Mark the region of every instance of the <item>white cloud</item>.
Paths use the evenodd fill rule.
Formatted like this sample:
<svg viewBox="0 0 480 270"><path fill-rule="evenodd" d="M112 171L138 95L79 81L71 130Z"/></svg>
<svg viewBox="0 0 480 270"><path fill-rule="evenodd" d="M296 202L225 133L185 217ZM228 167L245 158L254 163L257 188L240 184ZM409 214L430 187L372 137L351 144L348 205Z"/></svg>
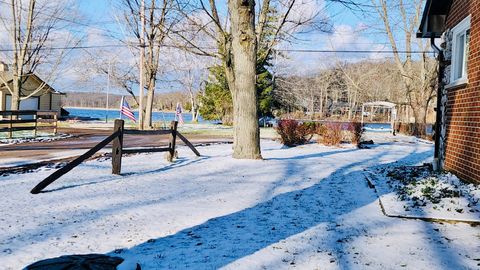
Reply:
<svg viewBox="0 0 480 270"><path fill-rule="evenodd" d="M388 44L379 42L376 36L365 34L368 27L364 22L354 26L343 24L336 26L332 33L311 33L303 37L305 41L293 45L284 43L279 47L282 49L295 49L312 50L333 51L331 52L288 52L289 59L282 59L280 62L279 70L300 75L312 73L318 70L330 67L338 62L355 62L367 59L372 60L385 59L383 58L391 56L384 53L355 53L359 51L384 51L390 49ZM348 53L339 51L355 51Z"/></svg>

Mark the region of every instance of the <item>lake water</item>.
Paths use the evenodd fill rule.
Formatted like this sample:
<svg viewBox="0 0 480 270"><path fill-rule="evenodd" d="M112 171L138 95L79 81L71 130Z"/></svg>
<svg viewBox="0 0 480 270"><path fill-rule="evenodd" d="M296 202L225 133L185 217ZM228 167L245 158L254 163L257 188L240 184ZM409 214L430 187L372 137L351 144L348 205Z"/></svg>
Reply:
<svg viewBox="0 0 480 270"><path fill-rule="evenodd" d="M105 120L106 115L109 120L116 119L120 117L119 110L92 109L76 108L68 108L66 109L70 114L71 118L77 117L84 118L91 118L99 120ZM366 123L364 128L368 131L375 132L391 132L391 128L389 123ZM153 112L153 122L169 122L175 120L175 113L171 112ZM188 112L182 114L185 122L191 122L191 114ZM199 115L199 123L205 123L216 122L214 121L205 121ZM138 120L138 111L134 111L134 114ZM127 119L125 116L123 119Z"/></svg>
<svg viewBox="0 0 480 270"><path fill-rule="evenodd" d="M119 110L92 109L76 108L65 108L70 113L69 117L74 118L74 117L85 118L91 118L99 120L105 120L106 116L110 120L119 118L120 114ZM152 112L152 118L154 122L162 121L169 122L175 120L175 113L171 112ZM191 122L192 118L191 114L188 112L182 114L185 122ZM134 111L134 115L138 120L138 111ZM206 122L199 115L199 122ZM124 115L122 119L128 119Z"/></svg>
<svg viewBox="0 0 480 270"><path fill-rule="evenodd" d="M364 127L366 131L375 132L391 132L391 124L389 123L365 123Z"/></svg>

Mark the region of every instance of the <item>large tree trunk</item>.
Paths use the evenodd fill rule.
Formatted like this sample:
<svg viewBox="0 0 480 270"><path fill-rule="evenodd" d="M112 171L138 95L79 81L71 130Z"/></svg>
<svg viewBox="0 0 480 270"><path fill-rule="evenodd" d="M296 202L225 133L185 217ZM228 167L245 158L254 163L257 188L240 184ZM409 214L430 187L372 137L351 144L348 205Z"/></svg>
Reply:
<svg viewBox="0 0 480 270"><path fill-rule="evenodd" d="M19 110L20 106L20 101L18 97L18 95L12 95L11 101L11 105L10 109L13 110Z"/></svg>
<svg viewBox="0 0 480 270"><path fill-rule="evenodd" d="M193 91L189 91L190 97L191 107L192 123L197 123L198 121L198 112L197 105L195 101L195 97Z"/></svg>
<svg viewBox="0 0 480 270"><path fill-rule="evenodd" d="M20 97L21 79L17 78L14 78L12 88L13 93L11 96L11 104L10 109L13 110L19 110L20 106ZM16 77L15 75L14 77Z"/></svg>
<svg viewBox="0 0 480 270"><path fill-rule="evenodd" d="M21 13L17 14L17 1L12 1L11 6L13 21L13 29L11 33L13 48L13 63L12 67L13 81L13 85L11 101L11 110L19 110L22 84L22 78L24 71L24 66L27 55L28 44L29 44L32 38L32 26L36 1L37 0L30 0L29 3L28 14L26 18L26 31L24 32L23 41L21 40L22 30L21 24L22 20Z"/></svg>
<svg viewBox="0 0 480 270"><path fill-rule="evenodd" d="M256 44L255 21L255 4L254 0L229 0L228 7L230 16L231 34L232 38L231 45L231 49L232 57L231 61L226 61L225 67L230 89L232 93L234 116L234 150L233 157L240 159L261 159L259 128L258 121L256 83Z"/></svg>
<svg viewBox="0 0 480 270"><path fill-rule="evenodd" d="M146 107L145 113L144 116L145 117L143 129L149 129L153 128L152 121L153 104L156 82L154 77L150 76L150 80L148 84Z"/></svg>
<svg viewBox="0 0 480 270"><path fill-rule="evenodd" d="M144 72L145 66L145 44L144 40L145 30L145 1L143 0L141 1L140 12L141 27L140 36L140 52L139 75L139 107L138 112L139 116L138 123L138 129L143 130L145 126L144 115L145 117L144 110L145 106L144 105L144 80L145 70Z"/></svg>

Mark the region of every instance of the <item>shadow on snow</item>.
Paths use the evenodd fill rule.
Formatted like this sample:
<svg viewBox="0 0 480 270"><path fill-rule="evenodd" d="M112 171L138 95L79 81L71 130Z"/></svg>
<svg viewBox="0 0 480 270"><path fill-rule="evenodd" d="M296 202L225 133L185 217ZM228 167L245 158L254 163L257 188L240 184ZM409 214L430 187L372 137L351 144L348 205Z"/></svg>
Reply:
<svg viewBox="0 0 480 270"><path fill-rule="evenodd" d="M126 250L110 252L112 255L130 258L143 266L147 262L147 266L157 268L203 269L220 268L288 238L315 228L323 223L327 226L327 241L326 246L331 252L341 269L348 269L354 267L343 255L347 252L348 244L354 238L365 234L348 226L342 227L335 222L343 216L371 203L375 203L377 198L373 191L367 187L362 171L345 172L368 161L363 161L344 166L328 177L307 188L277 195L252 207L228 215L212 218L202 224L189 228L184 229L172 235L150 240ZM290 172L299 170L296 160L305 158L326 156L337 152L360 151L356 149L339 151L287 158L288 162L285 168L285 178L291 177ZM433 250L437 254L436 258L443 265L452 265L457 269L463 267L456 264L456 253L443 250ZM398 162L409 162L411 158L420 156L425 159L431 155L430 151L419 153L413 153L403 158ZM375 227L384 228L390 224L403 221L387 218L380 224L370 224L368 220L361 221ZM425 223L425 227L438 239L442 237L440 232L434 230L434 225ZM379 154L372 159L379 159L383 154Z"/></svg>

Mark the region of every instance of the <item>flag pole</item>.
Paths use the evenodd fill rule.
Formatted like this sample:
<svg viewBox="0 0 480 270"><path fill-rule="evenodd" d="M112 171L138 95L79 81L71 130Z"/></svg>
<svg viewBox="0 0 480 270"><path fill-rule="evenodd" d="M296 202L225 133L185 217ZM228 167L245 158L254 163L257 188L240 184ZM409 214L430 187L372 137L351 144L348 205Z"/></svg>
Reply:
<svg viewBox="0 0 480 270"><path fill-rule="evenodd" d="M108 62L107 79L107 88L106 103L106 107L105 122L108 123L109 104L109 100L110 82L110 65L111 61Z"/></svg>
<svg viewBox="0 0 480 270"><path fill-rule="evenodd" d="M122 108L124 101L124 96L122 95L120 107L120 113L119 111L120 115L120 118L118 119L122 119Z"/></svg>
<svg viewBox="0 0 480 270"><path fill-rule="evenodd" d="M175 121L178 121L178 109L179 103L177 102L175 110Z"/></svg>

